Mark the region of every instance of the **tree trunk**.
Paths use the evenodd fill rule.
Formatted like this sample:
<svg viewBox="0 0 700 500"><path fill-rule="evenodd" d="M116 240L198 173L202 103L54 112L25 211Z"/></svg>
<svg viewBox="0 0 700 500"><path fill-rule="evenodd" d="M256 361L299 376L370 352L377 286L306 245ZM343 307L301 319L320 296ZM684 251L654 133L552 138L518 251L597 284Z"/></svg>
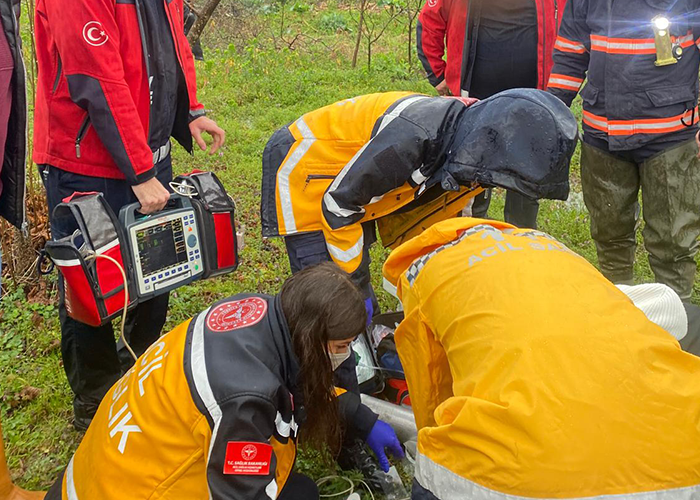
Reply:
<svg viewBox="0 0 700 500"><path fill-rule="evenodd" d="M357 60L361 44L363 31L364 27L363 25L366 6L368 0L361 0L360 11L360 15L358 25L358 30L357 35L352 61L352 68L355 68L357 64Z"/></svg>
<svg viewBox="0 0 700 500"><path fill-rule="evenodd" d="M409 68L412 68L412 42L414 34L413 33L413 22L414 18L410 17L409 23L408 36L408 55L407 53L408 58L408 62Z"/></svg>
<svg viewBox="0 0 700 500"><path fill-rule="evenodd" d="M215 10L222 0L207 0L206 5L198 13L199 15L194 25L188 35L188 39L192 44L198 41L200 38L210 20Z"/></svg>

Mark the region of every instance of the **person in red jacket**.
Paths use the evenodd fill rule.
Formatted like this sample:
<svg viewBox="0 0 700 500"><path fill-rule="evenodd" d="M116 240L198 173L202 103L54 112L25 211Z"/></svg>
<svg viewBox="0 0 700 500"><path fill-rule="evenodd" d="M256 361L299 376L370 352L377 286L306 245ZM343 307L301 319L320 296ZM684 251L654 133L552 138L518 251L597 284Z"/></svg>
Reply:
<svg viewBox="0 0 700 500"><path fill-rule="evenodd" d="M417 27L417 42L418 54L430 81L440 95L452 95L484 99L504 90L515 88L531 88L546 89L552 65L552 53L557 34L560 14L567 0L427 0L419 16ZM505 220L517 226L536 228L539 203L509 190L506 197ZM475 217L485 217L490 203L490 189L475 198L472 210Z"/></svg>
<svg viewBox="0 0 700 500"><path fill-rule="evenodd" d="M146 214L163 209L170 195L167 187L172 177L170 136L191 152L194 140L203 151L208 148L201 135L206 132L213 136L212 154L223 144L225 133L205 113L203 105L197 101L194 61L183 28L183 0L37 0L35 26L38 78L34 123L34 161L39 165L47 191L49 213L64 198L77 191L100 191L116 213L126 204L138 201ZM86 429L104 394L130 365L129 356L117 351L111 325L95 328L78 322L68 317L61 286L59 282L59 309L64 367L74 394L75 428ZM167 314L168 296L163 295L135 307L127 319L126 337L139 355L159 336ZM52 237L58 239L72 234L75 229L62 220L50 217Z"/></svg>

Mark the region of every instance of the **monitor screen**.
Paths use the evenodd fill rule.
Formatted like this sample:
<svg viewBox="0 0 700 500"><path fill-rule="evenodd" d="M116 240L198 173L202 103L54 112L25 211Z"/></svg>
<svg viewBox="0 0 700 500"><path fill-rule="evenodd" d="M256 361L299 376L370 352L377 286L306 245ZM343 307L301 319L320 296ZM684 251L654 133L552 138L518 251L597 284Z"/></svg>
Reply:
<svg viewBox="0 0 700 500"><path fill-rule="evenodd" d="M144 229L136 232L139 255L143 276L147 277L178 264L187 262L187 253L182 224L182 220L178 219Z"/></svg>

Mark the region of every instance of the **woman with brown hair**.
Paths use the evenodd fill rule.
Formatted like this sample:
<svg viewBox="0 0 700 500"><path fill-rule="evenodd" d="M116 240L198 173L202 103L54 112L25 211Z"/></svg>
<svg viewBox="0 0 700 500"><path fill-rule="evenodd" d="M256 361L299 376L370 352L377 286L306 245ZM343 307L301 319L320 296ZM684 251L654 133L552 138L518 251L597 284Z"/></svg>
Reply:
<svg viewBox="0 0 700 500"><path fill-rule="evenodd" d="M298 438L315 445L339 446L338 406L333 383L333 364L331 355L350 342L366 327L366 315L363 297L344 271L328 262L297 273L286 281L278 295L242 294L220 301L164 336L147 351L105 397L88 432L63 475L46 497L51 500L196 499L319 499L317 487L309 478L292 472Z"/></svg>

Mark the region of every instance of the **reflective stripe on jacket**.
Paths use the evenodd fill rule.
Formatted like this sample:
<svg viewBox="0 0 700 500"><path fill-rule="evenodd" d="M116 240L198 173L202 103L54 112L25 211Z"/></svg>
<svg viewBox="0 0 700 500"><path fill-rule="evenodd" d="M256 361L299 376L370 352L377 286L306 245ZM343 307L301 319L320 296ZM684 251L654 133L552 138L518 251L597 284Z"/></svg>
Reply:
<svg viewBox="0 0 700 500"><path fill-rule="evenodd" d="M452 95L461 95L462 82L470 80L464 76L465 67L471 67L469 59L464 57L465 39L468 29L468 18L472 14L471 5L477 3L464 0L428 0L422 9L417 22L417 45L418 55L428 76L430 83L435 86L445 79ZM538 28L538 88L545 90L552 65L551 53L556 39L558 22L567 0L535 0L537 10Z"/></svg>
<svg viewBox="0 0 700 500"><path fill-rule="evenodd" d="M620 494L614 499L691 499L700 496L700 359L681 350L677 340L649 320L631 301L585 260L548 235L497 222L463 218L440 222L392 252L384 267L385 278L397 286L406 316L394 335L405 371L419 433L416 480L439 499L516 500L523 498L598 498Z"/></svg>
<svg viewBox="0 0 700 500"><path fill-rule="evenodd" d="M466 108L463 101L402 92L390 92L361 96L343 101L309 112L288 126L277 131L268 142L263 155L262 217L263 237L282 236L305 232L323 231L331 258L348 272L353 273L360 264L364 245L362 223L376 219L393 212L414 200L444 163L460 115Z"/></svg>
<svg viewBox="0 0 700 500"><path fill-rule="evenodd" d="M125 498L183 500L274 499L284 486L295 460L297 429L303 419L301 399L295 389L298 370L285 320L277 297L242 294L221 301L159 339L108 392L66 471L63 482L63 500L121 500Z"/></svg>
<svg viewBox="0 0 700 500"><path fill-rule="evenodd" d="M570 105L587 77L589 82L580 90L584 111L583 121L585 134L608 141L611 151L636 149L667 134L674 135L663 140L671 144L692 138L699 120L697 104L700 54L696 41L700 43L700 4L699 0L663 1L654 6L645 0L631 0L624 2L612 2L600 0L570 0L567 5L557 41L554 47L554 66L547 89ZM672 42L683 47L683 54L676 64L656 67L656 49L652 19L660 15L669 17Z"/></svg>
<svg viewBox="0 0 700 500"><path fill-rule="evenodd" d="M36 5L35 32L38 69L37 92L34 122L34 161L38 164L49 164L66 171L94 177L125 179L131 184L141 183L155 176L154 154L148 144L151 113L151 92L158 93L161 89L151 87L146 59L159 47L149 47L142 32L145 28L140 7L144 0L38 0ZM204 114L204 108L197 100L194 60L183 30L183 0L163 0L179 64L187 87L182 98L178 97L178 110L172 136L190 152L193 147L187 119Z"/></svg>

